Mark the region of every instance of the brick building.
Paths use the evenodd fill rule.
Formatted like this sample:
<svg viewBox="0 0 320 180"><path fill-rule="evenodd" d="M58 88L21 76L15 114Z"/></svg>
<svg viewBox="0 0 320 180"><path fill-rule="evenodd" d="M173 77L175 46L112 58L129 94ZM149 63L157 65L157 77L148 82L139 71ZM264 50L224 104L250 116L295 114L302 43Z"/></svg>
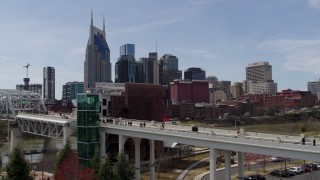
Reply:
<svg viewBox="0 0 320 180"><path fill-rule="evenodd" d="M170 97L172 101L173 104L177 104L178 105L184 103L201 103L206 102L204 103L209 103L209 88L208 81L202 80L187 81L175 80L176 81L170 83Z"/></svg>

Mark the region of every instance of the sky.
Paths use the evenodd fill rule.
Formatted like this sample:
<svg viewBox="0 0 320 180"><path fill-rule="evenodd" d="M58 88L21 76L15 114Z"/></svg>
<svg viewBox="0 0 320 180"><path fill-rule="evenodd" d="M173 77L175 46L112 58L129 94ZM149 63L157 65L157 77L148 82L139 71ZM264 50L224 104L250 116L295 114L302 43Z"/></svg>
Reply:
<svg viewBox="0 0 320 180"><path fill-rule="evenodd" d="M128 43L135 44L136 58L147 57L149 52L157 51L159 58L165 54L171 54L179 58L179 69L183 71L190 67L199 67L205 70L207 76L214 75L220 80L228 80L233 83L245 80L245 68L248 64L261 61L268 61L272 66L273 80L278 83L278 92L284 89L307 90L307 82L319 80L320 76L320 0L173 0L67 0L44 1L36 0L2 0L0 4L0 89L15 89L16 84L23 84L23 79L26 75L26 69L22 67L29 63L29 76L31 83L43 83L43 68L49 66L54 67L56 72L56 98L61 99L62 87L66 82L75 81L84 81L84 70L85 50L89 35L91 8L93 12L94 25L102 30L103 16L106 20L106 38L111 51L112 79L114 79L114 66L119 56L119 49L121 45Z"/></svg>

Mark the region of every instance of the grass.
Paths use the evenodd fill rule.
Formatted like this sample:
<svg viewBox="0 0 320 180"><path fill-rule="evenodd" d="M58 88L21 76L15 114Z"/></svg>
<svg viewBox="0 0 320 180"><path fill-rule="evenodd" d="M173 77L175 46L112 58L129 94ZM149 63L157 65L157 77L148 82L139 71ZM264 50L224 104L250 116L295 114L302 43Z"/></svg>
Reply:
<svg viewBox="0 0 320 180"><path fill-rule="evenodd" d="M184 170L188 167L196 162L205 158L208 157L208 153L203 153L205 154L200 154L192 156L186 157L180 159L168 160L164 160L160 162L160 172L155 172L155 179L162 180L175 180L181 173ZM192 172L195 172L195 174L192 174L188 173L188 177L191 175L193 177L201 173L202 172L206 172L209 165L209 161L204 161L195 167ZM141 179L144 180L149 180L150 178L150 172L142 172L141 175ZM188 179L187 177L184 179Z"/></svg>

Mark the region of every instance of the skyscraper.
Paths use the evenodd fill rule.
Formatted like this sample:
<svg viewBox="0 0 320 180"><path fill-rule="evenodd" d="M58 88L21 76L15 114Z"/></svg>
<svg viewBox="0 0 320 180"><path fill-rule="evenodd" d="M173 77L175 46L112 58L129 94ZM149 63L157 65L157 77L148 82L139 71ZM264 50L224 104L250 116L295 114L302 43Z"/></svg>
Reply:
<svg viewBox="0 0 320 180"><path fill-rule="evenodd" d="M258 82L273 82L272 77L272 66L268 64L270 63L268 62L255 62L257 63L252 63L247 66L246 69L246 79L247 81Z"/></svg>
<svg viewBox="0 0 320 180"><path fill-rule="evenodd" d="M120 57L123 55L131 55L135 60L135 45L133 44L125 44L121 46L120 47Z"/></svg>
<svg viewBox="0 0 320 180"><path fill-rule="evenodd" d="M48 66L43 68L43 98L47 100L47 99L52 100L56 99L55 98L55 68L53 67Z"/></svg>
<svg viewBox="0 0 320 180"><path fill-rule="evenodd" d="M111 71L110 54L110 50L106 40L105 26L105 22L103 19L103 30L98 29L97 27L93 26L93 22L92 11L91 13L91 22L90 29L89 38L86 49L86 55L84 65L84 88L86 89L95 87L95 83L98 82L111 82Z"/></svg>
<svg viewBox="0 0 320 180"><path fill-rule="evenodd" d="M115 68L115 81L116 83L135 82L136 74L135 75L136 67L136 62L132 56L130 55L122 55L118 60L116 63Z"/></svg>
<svg viewBox="0 0 320 180"><path fill-rule="evenodd" d="M64 85L63 86L62 99L65 100L71 101L75 99L77 99L77 94L84 93L84 83L82 82L72 81L74 82L68 82Z"/></svg>
<svg viewBox="0 0 320 180"><path fill-rule="evenodd" d="M149 58L140 58L140 61L143 65L143 70L144 78L143 78L145 83L156 84L160 83L159 82L159 75L158 62L157 58L158 56L157 52L153 52L149 53Z"/></svg>
<svg viewBox="0 0 320 180"><path fill-rule="evenodd" d="M254 94L276 94L277 92L277 83L274 82L272 78L272 66L268 63L270 62L255 62L257 63L252 63L247 66L246 69L246 76L247 92L245 93Z"/></svg>
<svg viewBox="0 0 320 180"><path fill-rule="evenodd" d="M200 68L195 67L191 67L184 71L184 79L187 80L191 81L194 80L205 80L206 78L206 74L204 70Z"/></svg>
<svg viewBox="0 0 320 180"><path fill-rule="evenodd" d="M160 58L159 69L159 83L162 85L168 85L176 79L181 79L182 77L182 70L181 72L178 68L178 59L177 57L170 54L165 54Z"/></svg>

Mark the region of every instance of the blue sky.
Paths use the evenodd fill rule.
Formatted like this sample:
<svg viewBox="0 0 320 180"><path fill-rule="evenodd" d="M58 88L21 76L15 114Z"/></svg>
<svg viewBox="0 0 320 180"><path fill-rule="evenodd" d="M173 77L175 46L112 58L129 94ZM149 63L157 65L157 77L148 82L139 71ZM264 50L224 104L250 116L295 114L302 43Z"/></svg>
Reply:
<svg viewBox="0 0 320 180"><path fill-rule="evenodd" d="M148 56L149 52L155 51L157 43L159 57L166 53L176 55L179 59L179 69L184 70L190 67L200 67L206 70L207 75L217 76L219 80L241 81L245 79L245 67L250 63L261 61L269 61L273 68L273 80L278 83L278 90L288 89L307 90L307 82L318 80L320 76L320 0L174 0L90 0L62 0L48 1L32 0L24 1L20 0L0 1L0 89L14 89L16 84L20 84L26 75L26 70L22 68L27 62L31 65L29 69L29 75L32 83L42 83L42 68L48 66L53 66L56 70L56 97L61 98L62 85L69 81L83 81L83 67L86 45L88 40L91 8L93 9L94 25L102 29L103 15L106 20L106 27L107 41L111 50L112 74L114 79L114 65L119 55L119 46L126 43L132 43L136 45L136 59Z"/></svg>

